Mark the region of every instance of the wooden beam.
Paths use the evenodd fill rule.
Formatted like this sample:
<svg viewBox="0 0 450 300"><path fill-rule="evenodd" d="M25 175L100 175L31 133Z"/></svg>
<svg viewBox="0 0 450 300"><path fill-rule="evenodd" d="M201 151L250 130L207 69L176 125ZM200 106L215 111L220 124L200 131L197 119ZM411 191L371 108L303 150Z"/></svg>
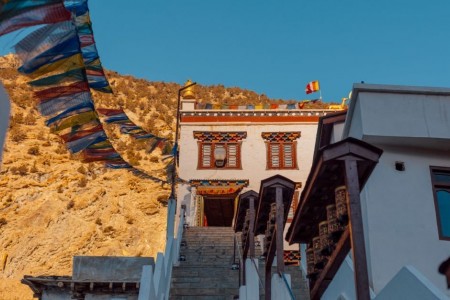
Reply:
<svg viewBox="0 0 450 300"><path fill-rule="evenodd" d="M356 160L345 160L345 175L348 197L348 208L351 244L352 252L352 256L354 267L354 274L356 290L356 295L358 300L370 300L370 290L368 277L367 260L365 246L364 234L362 216L360 197L360 189L358 177L357 162Z"/></svg>
<svg viewBox="0 0 450 300"><path fill-rule="evenodd" d="M271 268L267 268L266 266L265 275L265 299L267 300L271 300Z"/></svg>
<svg viewBox="0 0 450 300"><path fill-rule="evenodd" d="M326 289L331 280L335 275L348 253L351 247L350 246L349 229L347 228L343 233L336 245L335 249L331 255L326 265L315 282L311 289L310 295L312 300L319 300Z"/></svg>
<svg viewBox="0 0 450 300"><path fill-rule="evenodd" d="M281 186L277 186L276 189L276 245L277 267L277 273L284 273L284 252L283 248L284 216L283 190Z"/></svg>
<svg viewBox="0 0 450 300"><path fill-rule="evenodd" d="M250 257L252 260L255 256L254 234L255 212L255 197L250 195L249 199L250 217L249 223L250 221L249 228L248 237L248 241L250 249Z"/></svg>

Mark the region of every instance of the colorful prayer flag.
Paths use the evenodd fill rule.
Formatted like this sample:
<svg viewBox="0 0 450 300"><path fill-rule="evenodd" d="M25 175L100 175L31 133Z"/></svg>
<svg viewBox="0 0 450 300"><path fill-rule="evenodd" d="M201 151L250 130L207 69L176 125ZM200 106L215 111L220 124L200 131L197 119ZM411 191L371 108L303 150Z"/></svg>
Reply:
<svg viewBox="0 0 450 300"><path fill-rule="evenodd" d="M63 21L70 20L71 14L66 9L61 1L58 3L48 5L48 4L37 6L31 6L28 8L21 9L17 11L12 10L5 12L2 10L6 7L0 7L1 22L0 23L0 36L14 31L20 29L31 26L43 24L55 23ZM29 3L33 3L35 1L26 1ZM19 3L21 1L13 1Z"/></svg>
<svg viewBox="0 0 450 300"><path fill-rule="evenodd" d="M319 91L320 90L319 81L312 81L307 84L305 90L306 94L308 94Z"/></svg>

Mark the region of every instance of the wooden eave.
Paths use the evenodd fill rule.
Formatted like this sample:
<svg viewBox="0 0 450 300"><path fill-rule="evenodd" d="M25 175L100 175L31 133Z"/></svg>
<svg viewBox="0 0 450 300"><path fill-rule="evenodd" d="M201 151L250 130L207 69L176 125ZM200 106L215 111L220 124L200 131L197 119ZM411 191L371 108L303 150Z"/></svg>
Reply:
<svg viewBox="0 0 450 300"><path fill-rule="evenodd" d="M309 243L313 237L318 236L318 226L319 222L326 220L326 206L334 203L334 192L335 188L345 184L345 174L344 161L349 159L357 161L358 176L361 191L375 166L382 152L382 150L367 143L353 138L348 138L339 142L321 148L316 154L314 162L302 193L300 197L299 205L294 215L293 221L287 233L286 238L289 244L300 243Z"/></svg>
<svg viewBox="0 0 450 300"><path fill-rule="evenodd" d="M338 112L326 115L327 116L320 117L317 132L315 148L315 154L317 154L318 150L330 144L331 135L333 128L336 123L344 122L346 118L347 114L347 109L342 111Z"/></svg>
<svg viewBox="0 0 450 300"><path fill-rule="evenodd" d="M40 276L36 277L25 275L21 282L22 283L28 285L33 291L34 295L38 297L42 295L43 292L50 289L64 291L71 294L78 295L83 295L87 293L103 294L107 295L112 294L139 294L140 281L99 281L89 280L85 281L81 280L74 280L69 276Z"/></svg>
<svg viewBox="0 0 450 300"><path fill-rule="evenodd" d="M284 218L283 224L287 223L286 222L292 199L294 194L296 183L289 179L280 175L276 175L261 181L258 203L256 210L255 229L255 235L264 234L267 226L267 223L272 203L275 203L276 199L276 186L281 186L283 190Z"/></svg>
<svg viewBox="0 0 450 300"><path fill-rule="evenodd" d="M254 197L255 201L255 207L259 206L258 205L259 195L256 191L250 190L240 195L238 199L238 203L235 218L234 231L237 232L242 232L246 214L246 210L249 209L249 197Z"/></svg>

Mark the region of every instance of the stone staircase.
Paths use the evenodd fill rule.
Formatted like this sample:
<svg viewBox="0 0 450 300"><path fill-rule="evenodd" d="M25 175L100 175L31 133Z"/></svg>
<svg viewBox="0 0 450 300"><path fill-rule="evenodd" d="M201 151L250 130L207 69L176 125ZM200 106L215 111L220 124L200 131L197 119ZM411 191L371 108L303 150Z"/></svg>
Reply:
<svg viewBox="0 0 450 300"><path fill-rule="evenodd" d="M173 268L170 295L170 299L175 300L225 300L238 299L239 289L239 271L230 269L233 263L234 239L234 233L231 227L190 227L184 231L180 255L185 258L185 261L181 261L179 266ZM309 299L307 286L302 278L301 270L297 267L290 266L286 266L285 272L291 274L291 280L294 294L297 300ZM259 273L264 277L264 263L260 260L259 265ZM260 287L261 299L264 299L264 289ZM277 272L274 267L273 272Z"/></svg>

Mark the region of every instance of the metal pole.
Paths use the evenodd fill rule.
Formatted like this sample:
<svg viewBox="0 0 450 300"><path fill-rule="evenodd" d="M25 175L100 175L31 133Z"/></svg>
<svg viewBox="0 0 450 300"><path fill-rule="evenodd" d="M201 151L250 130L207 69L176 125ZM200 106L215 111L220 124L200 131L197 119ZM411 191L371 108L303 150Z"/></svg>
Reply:
<svg viewBox="0 0 450 300"><path fill-rule="evenodd" d="M180 116L181 96L181 92L186 89L197 84L198 83L195 82L183 87L178 90L177 104L176 125L176 130L174 140L174 151L173 156L174 154L173 163L173 168L171 181L172 179L171 188L171 193L170 197L176 200L175 190L176 178L176 169L178 153L178 140L179 130Z"/></svg>

